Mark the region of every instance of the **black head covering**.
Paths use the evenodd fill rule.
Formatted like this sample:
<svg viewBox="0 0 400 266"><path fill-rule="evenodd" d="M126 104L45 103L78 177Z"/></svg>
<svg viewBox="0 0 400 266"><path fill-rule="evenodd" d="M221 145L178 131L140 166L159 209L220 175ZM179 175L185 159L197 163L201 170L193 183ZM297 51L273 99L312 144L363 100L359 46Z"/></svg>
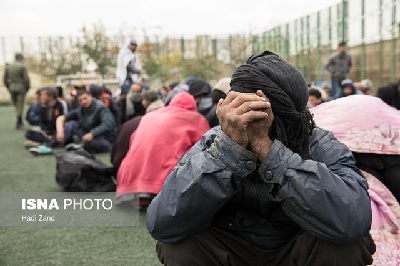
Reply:
<svg viewBox="0 0 400 266"><path fill-rule="evenodd" d="M315 126L311 113L307 110L308 92L306 81L298 69L272 52L264 51L263 53L251 56L244 64L238 67L232 77L231 84L231 90L234 91L248 93L254 93L258 90L262 90L263 92L270 100L274 116L274 123L276 131L276 138L292 151L299 154L304 159L310 159L309 144L309 136Z"/></svg>

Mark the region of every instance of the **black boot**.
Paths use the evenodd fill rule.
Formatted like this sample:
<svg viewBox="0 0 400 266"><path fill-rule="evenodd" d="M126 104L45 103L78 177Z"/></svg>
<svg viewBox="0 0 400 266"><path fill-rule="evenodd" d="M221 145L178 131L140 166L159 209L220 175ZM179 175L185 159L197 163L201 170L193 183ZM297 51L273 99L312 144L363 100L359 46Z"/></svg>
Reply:
<svg viewBox="0 0 400 266"><path fill-rule="evenodd" d="M23 129L24 127L22 120L22 117L20 116L17 117L16 129Z"/></svg>

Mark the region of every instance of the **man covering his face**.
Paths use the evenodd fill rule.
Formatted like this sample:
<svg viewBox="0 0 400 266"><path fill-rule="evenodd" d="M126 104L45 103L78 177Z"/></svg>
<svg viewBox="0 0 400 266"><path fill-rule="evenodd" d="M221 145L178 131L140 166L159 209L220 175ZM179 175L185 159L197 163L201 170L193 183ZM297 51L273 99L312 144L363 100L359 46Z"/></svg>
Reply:
<svg viewBox="0 0 400 266"><path fill-rule="evenodd" d="M316 127L311 115L307 109L308 94L306 82L301 74L295 67L271 52L267 51L248 59L246 63L238 67L232 77L231 89L226 98L218 103L217 114L221 125L208 131L194 147L184 155L167 178L161 191L148 208L147 227L152 236L157 240L157 252L159 260L166 265L371 265L375 246L369 232L371 225L371 208L367 182L355 165L354 157L345 145L337 141L331 132Z"/></svg>

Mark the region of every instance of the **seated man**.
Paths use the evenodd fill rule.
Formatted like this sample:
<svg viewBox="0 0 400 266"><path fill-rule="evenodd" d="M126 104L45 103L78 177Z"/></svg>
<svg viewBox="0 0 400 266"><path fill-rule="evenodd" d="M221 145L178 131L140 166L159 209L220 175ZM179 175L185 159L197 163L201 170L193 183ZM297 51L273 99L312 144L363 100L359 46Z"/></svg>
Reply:
<svg viewBox="0 0 400 266"><path fill-rule="evenodd" d="M114 141L116 137L116 127L114 119L108 108L101 102L99 100L93 99L92 95L87 90L79 90L77 94L77 98L80 106L78 108L71 111L65 116L60 116L57 120L57 141L64 144L72 143L74 134L77 136L83 141L85 149L91 152L107 152L111 150Z"/></svg>
<svg viewBox="0 0 400 266"><path fill-rule="evenodd" d="M307 107L307 108L311 108L319 105L324 102L323 101L321 92L317 89L312 88L308 91L309 93Z"/></svg>
<svg viewBox="0 0 400 266"><path fill-rule="evenodd" d="M34 127L38 127L40 122L39 120L40 112L40 99L41 89L38 89L35 94L36 95L36 99L34 103L30 106L26 113L26 119L29 124Z"/></svg>
<svg viewBox="0 0 400 266"><path fill-rule="evenodd" d="M98 100L102 102L111 112L113 116L116 123L116 126L119 127L121 120L121 113L119 105L106 91L107 90L103 87L98 86L94 85L90 85L90 91L93 97Z"/></svg>
<svg viewBox="0 0 400 266"><path fill-rule="evenodd" d="M31 141L35 142L38 145L33 145L30 142L30 146L45 145L49 147L54 147L56 144L56 119L60 116L64 115L64 109L62 104L57 99L57 92L55 88L48 87L40 89L39 104L40 102L39 116L39 120L38 127L34 129L34 127L26 132L26 138Z"/></svg>
<svg viewBox="0 0 400 266"><path fill-rule="evenodd" d="M167 178L161 191L148 208L147 217L147 227L151 235L157 240L157 251L159 260L166 265L371 265L375 246L369 232L371 225L371 208L367 182L355 165L354 157L345 145L337 141L331 133L315 126L312 116L306 108L308 97L306 82L298 69L271 52L266 52L250 57L246 63L238 67L232 77L231 90L225 100L220 100L216 111L221 125L208 131L196 145L183 156Z"/></svg>
<svg viewBox="0 0 400 266"><path fill-rule="evenodd" d="M338 95L337 98L348 97L348 96L357 94L356 88L355 87L351 79L346 79L341 82L341 90L340 90Z"/></svg>

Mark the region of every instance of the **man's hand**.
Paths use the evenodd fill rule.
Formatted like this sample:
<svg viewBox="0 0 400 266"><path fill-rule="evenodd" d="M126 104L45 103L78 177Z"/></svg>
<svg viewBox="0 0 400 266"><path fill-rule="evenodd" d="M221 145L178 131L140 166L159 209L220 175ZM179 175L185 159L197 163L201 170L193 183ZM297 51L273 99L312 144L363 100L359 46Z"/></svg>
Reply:
<svg viewBox="0 0 400 266"><path fill-rule="evenodd" d="M267 99L254 94L246 93L242 93L231 91L228 94L225 100L220 100L217 106L216 113L223 131L238 144L247 149L249 142L249 138L247 132L247 128L250 123L262 119L266 119L269 115L264 111L271 106L266 100Z"/></svg>
<svg viewBox="0 0 400 266"><path fill-rule="evenodd" d="M82 140L85 144L92 141L94 137L93 135L94 134L90 132L86 134L82 137Z"/></svg>
<svg viewBox="0 0 400 266"><path fill-rule="evenodd" d="M269 107L261 111L266 112L268 116L265 118L253 121L248 125L247 130L248 137L249 141L249 149L258 155L259 160L262 162L267 155L273 143L269 136L269 132L270 132L273 120L273 115L269 99L265 96L261 90L258 90L256 94L260 97L265 98L267 103L269 104Z"/></svg>

